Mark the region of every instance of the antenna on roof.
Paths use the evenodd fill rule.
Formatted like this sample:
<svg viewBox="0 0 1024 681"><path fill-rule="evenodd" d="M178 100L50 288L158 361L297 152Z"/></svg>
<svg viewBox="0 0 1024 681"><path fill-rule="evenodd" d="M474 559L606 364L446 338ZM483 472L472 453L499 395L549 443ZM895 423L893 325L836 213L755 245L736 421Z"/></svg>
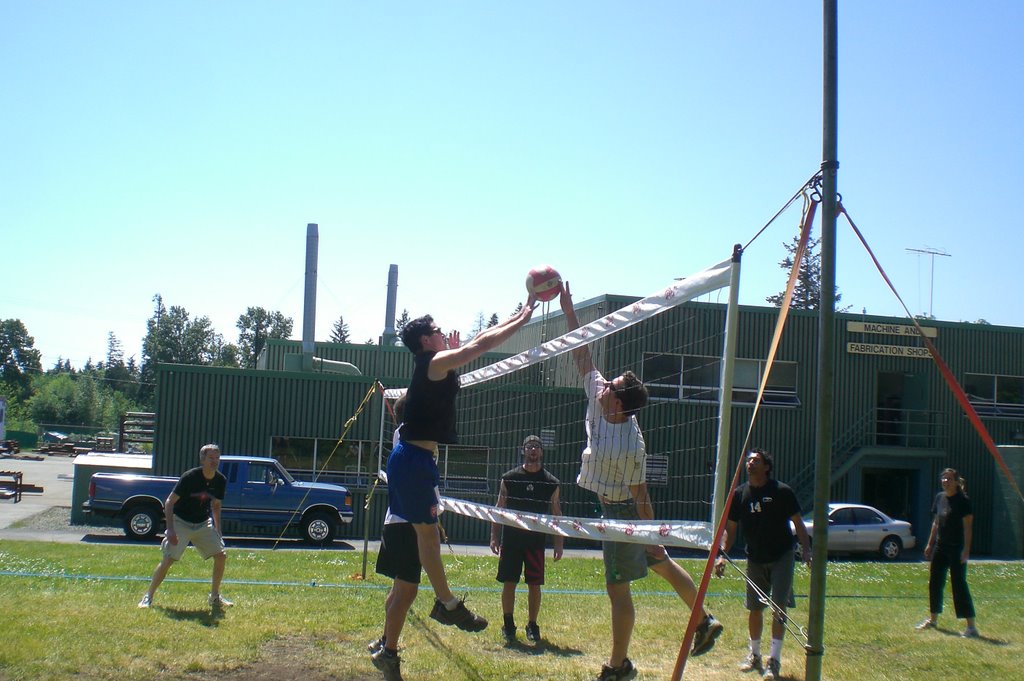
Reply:
<svg viewBox="0 0 1024 681"><path fill-rule="evenodd" d="M931 258L929 297L929 318L934 318L933 311L934 266L935 256L952 257L949 253L942 249L932 248L926 245L921 249L907 248L906 251L919 254L918 255L927 255Z"/></svg>

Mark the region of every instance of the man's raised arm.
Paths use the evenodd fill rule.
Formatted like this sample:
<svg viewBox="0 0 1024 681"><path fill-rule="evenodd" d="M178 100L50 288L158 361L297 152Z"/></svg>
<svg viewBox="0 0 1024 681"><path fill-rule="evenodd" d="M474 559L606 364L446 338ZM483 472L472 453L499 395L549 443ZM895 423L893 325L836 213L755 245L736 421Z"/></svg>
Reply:
<svg viewBox="0 0 1024 681"><path fill-rule="evenodd" d="M580 325L574 309L568 281L565 280L560 297L560 306L566 319L567 327L567 331L572 331L577 329ZM584 376L590 373L594 368L591 353L588 345L582 345L572 350L572 354L580 374Z"/></svg>
<svg viewBox="0 0 1024 681"><path fill-rule="evenodd" d="M429 374L432 380L439 380L450 370L456 369L468 363L501 344L530 319L536 304L535 300L531 295L526 304L514 315L505 321L495 326L483 330L463 346L438 352L430 362Z"/></svg>

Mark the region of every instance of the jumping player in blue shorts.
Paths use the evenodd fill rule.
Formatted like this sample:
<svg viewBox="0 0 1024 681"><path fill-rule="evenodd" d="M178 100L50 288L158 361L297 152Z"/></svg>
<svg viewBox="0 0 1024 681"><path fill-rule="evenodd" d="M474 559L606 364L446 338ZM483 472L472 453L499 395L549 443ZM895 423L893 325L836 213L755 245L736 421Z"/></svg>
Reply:
<svg viewBox="0 0 1024 681"><path fill-rule="evenodd" d="M457 442L455 398L460 386L457 369L501 344L530 319L535 304L532 295L522 309L505 322L484 330L462 346L457 331L445 335L429 315L412 320L400 331L403 342L414 354L414 373L406 394L405 411L398 444L393 449L387 463L389 514L405 521L386 524L377 571L395 580L385 606L384 638L371 654L373 665L383 672L386 681L401 681L398 641L409 610L417 595L421 569L425 571L435 594L435 602L429 616L439 622L468 631L480 631L487 627L487 621L469 610L451 591L441 558L441 542L437 523L439 474L436 463L439 443L449 444Z"/></svg>

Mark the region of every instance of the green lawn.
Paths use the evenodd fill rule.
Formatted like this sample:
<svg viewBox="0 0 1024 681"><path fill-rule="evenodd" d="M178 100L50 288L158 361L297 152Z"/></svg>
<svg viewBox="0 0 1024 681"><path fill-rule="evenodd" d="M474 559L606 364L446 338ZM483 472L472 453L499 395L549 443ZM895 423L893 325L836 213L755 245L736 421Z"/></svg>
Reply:
<svg viewBox="0 0 1024 681"><path fill-rule="evenodd" d="M364 646L381 632L386 581L373 575L361 581L362 557L358 552L231 549L224 592L238 604L217 616L205 605L210 567L190 549L160 590L153 610L135 608L160 554L156 547L5 541L0 544L0 586L4 607L0 627L0 679L378 679ZM944 615L938 631L916 632L912 626L926 614L927 565L920 563L835 562L829 564L824 679L852 679L1017 678L1021 671L1024 563L972 563L969 578L979 614L980 641L960 639L962 624ZM426 617L432 598L426 583L403 635L403 672L406 679L506 680L589 679L596 674L609 649L609 614L600 559L570 558L549 565L540 624L548 645L506 648L501 639L499 590L494 578L495 558L445 556L455 591L468 593L470 606L491 620L491 627L477 635L440 626ZM637 623L630 654L643 679L669 679L689 613L656 575L635 584ZM746 615L742 605L743 580L732 570L725 579L712 581L707 605L727 627L714 651L688 662L685 679L741 679L736 666L745 653ZM804 679L804 655L794 639L787 637L782 670L786 678ZM798 567L796 623L806 624L808 573ZM517 600L517 624L525 625L525 592ZM696 578L704 562L682 561Z"/></svg>

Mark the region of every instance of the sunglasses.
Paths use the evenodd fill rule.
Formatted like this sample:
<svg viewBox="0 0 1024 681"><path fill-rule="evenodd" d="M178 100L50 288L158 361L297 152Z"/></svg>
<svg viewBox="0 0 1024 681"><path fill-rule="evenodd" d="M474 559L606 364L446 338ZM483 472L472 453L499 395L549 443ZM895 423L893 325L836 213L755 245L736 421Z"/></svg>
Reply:
<svg viewBox="0 0 1024 681"><path fill-rule="evenodd" d="M444 332L439 328L435 328L427 335L444 335Z"/></svg>

